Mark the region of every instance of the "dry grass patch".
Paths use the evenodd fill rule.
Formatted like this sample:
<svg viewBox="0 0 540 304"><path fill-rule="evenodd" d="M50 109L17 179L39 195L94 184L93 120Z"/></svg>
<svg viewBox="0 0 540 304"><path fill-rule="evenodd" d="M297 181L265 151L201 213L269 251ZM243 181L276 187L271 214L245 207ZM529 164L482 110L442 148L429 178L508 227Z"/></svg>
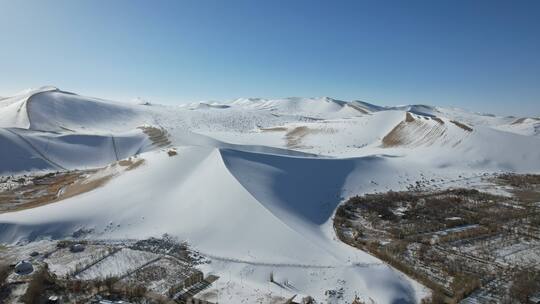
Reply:
<svg viewBox="0 0 540 304"><path fill-rule="evenodd" d="M521 201L529 203L533 203L540 202L540 175L534 174L521 174L523 175L507 173L509 174L502 174L496 177L493 181L498 184L512 187L511 193Z"/></svg>
<svg viewBox="0 0 540 304"><path fill-rule="evenodd" d="M504 303L500 299L504 298L508 292L508 286L500 285L496 282L507 282L513 272L528 269L538 273L536 260L518 259L506 259L506 252L517 246L533 255L537 252L539 243L537 226L540 219L540 211L536 207L511 198L480 192L474 189L448 189L450 190L429 191L388 192L352 197L338 207L334 217L334 228L339 239L347 244L369 252L433 290L442 298L430 303L457 303L478 288L482 288L495 298L494 303ZM525 289L533 291L540 285L517 285L517 294L521 294ZM525 277L513 281L521 283L531 281ZM522 178L530 180L528 176L514 176L518 180ZM538 275L531 280L537 281ZM497 285L490 285L493 281Z"/></svg>

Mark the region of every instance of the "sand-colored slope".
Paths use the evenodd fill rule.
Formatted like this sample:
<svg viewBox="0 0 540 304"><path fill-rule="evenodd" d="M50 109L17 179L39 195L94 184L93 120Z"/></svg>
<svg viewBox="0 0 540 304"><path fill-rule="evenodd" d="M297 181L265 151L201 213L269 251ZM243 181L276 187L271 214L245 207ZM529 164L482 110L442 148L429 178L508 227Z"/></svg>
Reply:
<svg viewBox="0 0 540 304"><path fill-rule="evenodd" d="M144 163L144 159L130 158L118 162L103 168L87 170L75 170L71 171L50 173L33 177L30 182L16 187L10 187L0 192L0 213L14 212L27 209L35 208L64 200L68 198L86 193L104 185L114 177L125 171L129 171L138 168Z"/></svg>
<svg viewBox="0 0 540 304"><path fill-rule="evenodd" d="M406 112L404 120L397 125L387 134L382 139L382 147L386 148L397 147L407 147L411 148L435 145L441 146L450 145L455 146L459 144L473 129L462 123L454 120L445 122L444 120L438 117L434 117L415 115L410 112Z"/></svg>

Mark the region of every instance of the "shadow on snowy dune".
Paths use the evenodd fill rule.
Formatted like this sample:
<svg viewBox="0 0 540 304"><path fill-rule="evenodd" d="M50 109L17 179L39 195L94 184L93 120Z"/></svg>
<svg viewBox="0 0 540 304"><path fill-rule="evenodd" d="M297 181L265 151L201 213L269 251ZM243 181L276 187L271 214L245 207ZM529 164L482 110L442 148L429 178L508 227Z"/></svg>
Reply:
<svg viewBox="0 0 540 304"><path fill-rule="evenodd" d="M341 200L341 193L349 175L360 167L380 162L384 158L376 157L369 157L350 159L336 159L304 158L252 153L240 151L223 149L221 153L225 164L230 171L247 190L270 211L280 218L292 216L303 219L311 224L320 225L328 220Z"/></svg>

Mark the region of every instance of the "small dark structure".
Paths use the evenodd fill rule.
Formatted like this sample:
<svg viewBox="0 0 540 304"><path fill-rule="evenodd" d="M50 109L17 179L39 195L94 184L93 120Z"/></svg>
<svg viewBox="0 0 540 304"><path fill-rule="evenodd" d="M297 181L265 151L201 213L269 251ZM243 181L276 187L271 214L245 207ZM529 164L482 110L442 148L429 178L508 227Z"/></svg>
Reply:
<svg viewBox="0 0 540 304"><path fill-rule="evenodd" d="M34 270L32 263L28 261L24 260L22 260L15 265L15 272L20 275L23 275L32 273Z"/></svg>
<svg viewBox="0 0 540 304"><path fill-rule="evenodd" d="M540 292L538 292L529 297L529 302L532 304L540 304Z"/></svg>
<svg viewBox="0 0 540 304"><path fill-rule="evenodd" d="M76 243L78 244L72 244L70 247L70 251L74 253L81 252L85 250L85 246L82 244Z"/></svg>

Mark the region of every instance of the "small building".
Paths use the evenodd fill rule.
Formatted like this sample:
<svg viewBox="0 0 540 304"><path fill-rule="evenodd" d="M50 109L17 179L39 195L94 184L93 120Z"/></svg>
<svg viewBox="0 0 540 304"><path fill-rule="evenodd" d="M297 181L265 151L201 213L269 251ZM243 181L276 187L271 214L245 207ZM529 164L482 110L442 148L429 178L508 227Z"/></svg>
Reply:
<svg viewBox="0 0 540 304"><path fill-rule="evenodd" d="M302 304L301 301L301 296L297 295L294 295L293 297L286 302L286 304Z"/></svg>
<svg viewBox="0 0 540 304"><path fill-rule="evenodd" d="M59 304L60 302L60 300L58 296L54 295L48 297L47 304Z"/></svg>
<svg viewBox="0 0 540 304"><path fill-rule="evenodd" d="M179 279L179 283L171 287L169 292L172 294L176 294L182 290L188 290L194 285L198 283L203 283L201 282L207 283L208 287L211 283L205 282L203 273L199 270L191 267L187 267L183 269L184 271ZM194 293L186 297L186 298L191 297L197 293L198 291Z"/></svg>
<svg viewBox="0 0 540 304"><path fill-rule="evenodd" d="M315 302L311 296L300 295L298 294L294 296L285 303L290 304L311 304Z"/></svg>
<svg viewBox="0 0 540 304"><path fill-rule="evenodd" d="M114 300L104 299L101 295L97 295L88 303L95 304L131 304L131 303L126 301L120 300Z"/></svg>
<svg viewBox="0 0 540 304"><path fill-rule="evenodd" d="M24 260L22 260L15 265L15 272L20 275L23 275L28 274L33 272L33 266L31 262Z"/></svg>
<svg viewBox="0 0 540 304"><path fill-rule="evenodd" d="M85 250L85 246L82 244L76 243L78 244L72 244L70 247L70 251L74 253L81 252Z"/></svg>
<svg viewBox="0 0 540 304"><path fill-rule="evenodd" d="M540 292L538 292L529 297L529 302L532 304L540 304Z"/></svg>

